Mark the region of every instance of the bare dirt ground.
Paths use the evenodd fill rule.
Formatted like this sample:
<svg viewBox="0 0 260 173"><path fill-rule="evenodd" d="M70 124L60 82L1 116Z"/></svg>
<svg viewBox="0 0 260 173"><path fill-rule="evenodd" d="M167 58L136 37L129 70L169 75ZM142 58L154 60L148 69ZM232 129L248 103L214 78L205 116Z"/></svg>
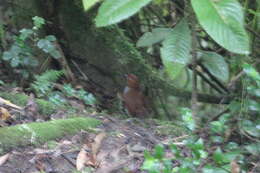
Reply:
<svg viewBox="0 0 260 173"><path fill-rule="evenodd" d="M0 158L0 173L58 173L78 173L83 172L106 173L142 173L141 166L144 160L143 153L146 150L150 150L156 144L164 139L155 135L154 130L156 127L155 123L150 122L150 127L143 128L145 125L141 119L129 119L121 120L110 116L98 115L89 115L100 120L103 123L91 132L82 131L73 136L66 136L61 139L53 141L50 141L38 147L31 146L15 149Z"/></svg>

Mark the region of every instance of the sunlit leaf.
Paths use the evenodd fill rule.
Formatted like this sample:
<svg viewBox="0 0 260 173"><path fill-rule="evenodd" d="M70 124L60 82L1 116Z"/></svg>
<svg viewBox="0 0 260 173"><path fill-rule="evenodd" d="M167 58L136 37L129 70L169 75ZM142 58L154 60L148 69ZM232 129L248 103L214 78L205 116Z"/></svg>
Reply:
<svg viewBox="0 0 260 173"><path fill-rule="evenodd" d="M228 50L235 53L244 54L249 54L250 50L249 49L249 39L247 34L244 28L244 18L242 8L237 0L191 0L193 8L197 17L199 22L208 34L219 44Z"/></svg>
<svg viewBox="0 0 260 173"><path fill-rule="evenodd" d="M169 75L172 78L170 79L174 79L178 80L179 79L175 79L179 76L180 76L185 69L185 65L183 64L177 63L170 61L166 61L168 60L163 59L163 63L165 68L165 70ZM187 82L184 80L180 82L177 84L181 84L183 82Z"/></svg>
<svg viewBox="0 0 260 173"><path fill-rule="evenodd" d="M57 59L61 57L61 56L60 52L56 50L51 50L53 51L49 52L53 58Z"/></svg>
<svg viewBox="0 0 260 173"><path fill-rule="evenodd" d="M229 173L229 172L223 169L216 167L215 167L211 165L207 165L202 169L203 171L203 173Z"/></svg>
<svg viewBox="0 0 260 173"><path fill-rule="evenodd" d="M186 126L189 130L194 130L196 126L195 123L194 119L193 119L191 110L187 108L182 108L181 110L182 118Z"/></svg>
<svg viewBox="0 0 260 173"><path fill-rule="evenodd" d="M154 29L150 32L146 32L145 34L141 36L137 43L137 47L143 47L150 46L154 44L162 41L170 35L172 30L171 28L156 28Z"/></svg>
<svg viewBox="0 0 260 173"><path fill-rule="evenodd" d="M162 145L156 145L155 148L154 157L158 159L162 159L164 155L164 149Z"/></svg>
<svg viewBox="0 0 260 173"><path fill-rule="evenodd" d="M98 11L98 14L95 20L96 20L96 25L97 27L101 27L117 23L133 15L150 2L152 1L150 0L107 0L103 2Z"/></svg>
<svg viewBox="0 0 260 173"><path fill-rule="evenodd" d="M246 145L245 148L248 152L252 154L257 156L258 155L259 157L260 153L260 143L253 143L255 144Z"/></svg>
<svg viewBox="0 0 260 173"><path fill-rule="evenodd" d="M258 128L259 121L255 121L255 122L249 120L246 120L242 121L242 125L241 123L243 130L244 130L249 134L252 136L256 137L260 137L260 128Z"/></svg>
<svg viewBox="0 0 260 173"><path fill-rule="evenodd" d="M35 25L34 29L38 29L42 27L42 25L46 24L45 23L45 20L41 17L35 16L31 19L33 19L34 27Z"/></svg>
<svg viewBox="0 0 260 173"><path fill-rule="evenodd" d="M99 0L82 0L83 6L85 11L89 10L89 9L99 2L101 1Z"/></svg>
<svg viewBox="0 0 260 173"><path fill-rule="evenodd" d="M220 148L218 148L213 154L213 158L216 163L221 164L225 163L229 163L231 161L226 157L225 153L222 152Z"/></svg>
<svg viewBox="0 0 260 173"><path fill-rule="evenodd" d="M173 62L183 64L185 65L190 61L191 57L190 53L191 49L191 34L187 23L185 19L184 19L176 26L168 37L168 38L163 41L163 47L161 48L161 52L162 58L164 62Z"/></svg>
<svg viewBox="0 0 260 173"><path fill-rule="evenodd" d="M227 82L229 78L229 69L228 65L225 60L222 56L214 52L203 51L201 56L202 64L204 64L211 73L213 75L224 82Z"/></svg>
<svg viewBox="0 0 260 173"><path fill-rule="evenodd" d="M11 59L11 63L10 63L12 67L17 67L20 63L20 58L19 57L15 57Z"/></svg>
<svg viewBox="0 0 260 173"><path fill-rule="evenodd" d="M47 40L52 41L56 41L56 37L52 35L49 35L44 38Z"/></svg>
<svg viewBox="0 0 260 173"><path fill-rule="evenodd" d="M25 29L25 28L21 30L20 29L20 33L21 33L19 37L23 40L26 40L29 36L33 34L33 30L29 29Z"/></svg>
<svg viewBox="0 0 260 173"><path fill-rule="evenodd" d="M243 66L243 71L250 77L255 80L256 80L260 81L260 75L258 71L251 65L246 63L244 63Z"/></svg>
<svg viewBox="0 0 260 173"><path fill-rule="evenodd" d="M13 58L13 54L11 52L7 51L3 53L3 60L6 60L7 61Z"/></svg>

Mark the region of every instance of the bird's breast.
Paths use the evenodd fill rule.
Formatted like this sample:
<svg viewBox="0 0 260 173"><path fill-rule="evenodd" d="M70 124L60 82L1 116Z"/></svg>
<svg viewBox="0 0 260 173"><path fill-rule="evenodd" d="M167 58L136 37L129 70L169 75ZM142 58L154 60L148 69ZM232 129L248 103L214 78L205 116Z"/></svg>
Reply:
<svg viewBox="0 0 260 173"><path fill-rule="evenodd" d="M145 112L145 108L144 97L141 91L133 88L127 87L125 87L123 95L123 98L124 104L126 108L131 115L138 115L145 114L142 112Z"/></svg>

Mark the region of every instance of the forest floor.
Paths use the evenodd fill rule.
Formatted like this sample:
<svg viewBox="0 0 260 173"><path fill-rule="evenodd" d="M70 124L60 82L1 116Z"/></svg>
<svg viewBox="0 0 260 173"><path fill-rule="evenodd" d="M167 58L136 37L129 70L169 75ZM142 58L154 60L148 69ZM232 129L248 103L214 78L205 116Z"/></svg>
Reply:
<svg viewBox="0 0 260 173"><path fill-rule="evenodd" d="M0 173L81 173L85 172L106 173L118 173L122 172L127 173L138 173L145 172L140 169L144 160L144 150L150 151L157 143L168 143L170 139L170 135L163 135L158 133L158 129L166 127L161 125L156 120L150 119L144 120L132 118L124 119L114 116L106 114L100 114L95 112L93 113L80 114L84 117L91 117L100 120L102 123L90 131L81 131L73 135L66 135L58 139L49 141L41 145L33 146L23 146L14 148L0 157ZM66 118L67 116L65 112L59 112L58 117ZM57 113L52 116L57 118ZM172 135L171 141L174 140Z"/></svg>

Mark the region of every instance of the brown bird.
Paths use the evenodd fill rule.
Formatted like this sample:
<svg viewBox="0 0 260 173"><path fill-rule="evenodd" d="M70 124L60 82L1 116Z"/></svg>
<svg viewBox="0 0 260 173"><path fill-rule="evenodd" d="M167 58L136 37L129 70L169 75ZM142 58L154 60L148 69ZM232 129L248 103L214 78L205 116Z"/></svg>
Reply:
<svg viewBox="0 0 260 173"><path fill-rule="evenodd" d="M126 74L127 82L127 86L126 86L122 95L123 102L125 107L130 115L139 117L143 117L147 115L148 113L146 106L147 106L146 102L145 97L141 91L139 81L137 76L133 74L128 74L127 76Z"/></svg>

